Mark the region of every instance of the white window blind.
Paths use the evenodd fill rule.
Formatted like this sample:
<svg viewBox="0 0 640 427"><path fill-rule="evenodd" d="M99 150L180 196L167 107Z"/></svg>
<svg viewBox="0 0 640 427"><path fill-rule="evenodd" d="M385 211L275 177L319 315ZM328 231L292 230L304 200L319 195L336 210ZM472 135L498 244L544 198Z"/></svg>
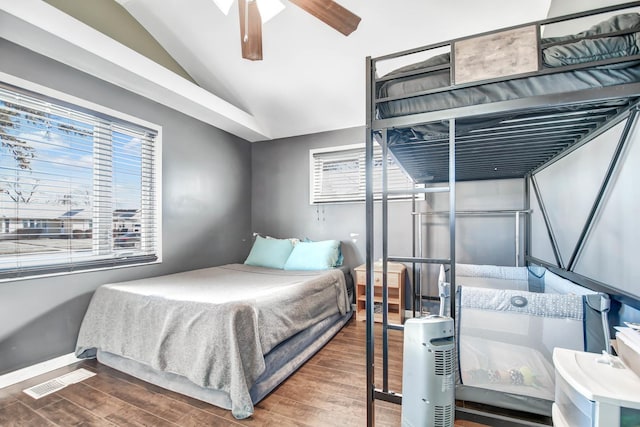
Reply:
<svg viewBox="0 0 640 427"><path fill-rule="evenodd" d="M0 86L0 278L8 278L79 270L153 261L157 259L156 224L156 184L155 155L157 131L129 122L5 85Z"/></svg>
<svg viewBox="0 0 640 427"><path fill-rule="evenodd" d="M333 202L362 201L366 198L366 172L365 149L364 145L360 144L356 146L335 147L327 149L316 149L310 150L310 204ZM408 176L395 162L389 155L387 159L388 183L388 190L406 190L411 189L415 186ZM374 145L373 190L375 199L380 199L382 191L382 148L378 145ZM412 198L410 194L405 195L389 195L389 199Z"/></svg>

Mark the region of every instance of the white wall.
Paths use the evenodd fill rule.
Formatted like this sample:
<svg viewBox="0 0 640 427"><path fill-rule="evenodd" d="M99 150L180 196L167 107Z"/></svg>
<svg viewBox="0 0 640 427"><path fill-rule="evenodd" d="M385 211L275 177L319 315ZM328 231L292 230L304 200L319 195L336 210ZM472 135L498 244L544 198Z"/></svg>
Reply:
<svg viewBox="0 0 640 427"><path fill-rule="evenodd" d="M548 17L555 17L572 13L590 10L602 7L619 4L627 3L626 1L614 0L552 0L549 8Z"/></svg>
<svg viewBox="0 0 640 427"><path fill-rule="evenodd" d="M632 130L626 147L621 156L618 168L603 199L603 206L600 213L595 219L592 230L576 263L574 272L598 281L627 294L640 298L640 269L636 268L639 254L640 228L637 215L640 210L640 188L638 184L638 172L640 168L640 126L636 125ZM622 123L539 173L536 177L542 198L549 215L549 219L558 243L559 252L564 264L568 263L603 180L614 150L621 136L623 124ZM539 208L532 193L533 222L532 233L532 256L556 264L547 233Z"/></svg>
<svg viewBox="0 0 640 427"><path fill-rule="evenodd" d="M559 23L547 26L543 30L543 37L553 37L577 33L587 29L596 24L618 13L636 12L640 11L640 8L634 8L620 11L596 15L566 22ZM552 0L549 10L548 17L551 18L578 12L586 11L602 7L626 3L625 1L615 0Z"/></svg>

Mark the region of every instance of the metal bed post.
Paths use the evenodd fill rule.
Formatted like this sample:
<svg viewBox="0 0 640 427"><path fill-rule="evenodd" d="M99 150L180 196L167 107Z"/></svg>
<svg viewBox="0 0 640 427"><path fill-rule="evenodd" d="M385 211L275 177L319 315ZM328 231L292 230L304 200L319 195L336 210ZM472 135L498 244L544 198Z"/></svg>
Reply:
<svg viewBox="0 0 640 427"><path fill-rule="evenodd" d="M418 299L419 303L418 310L418 317L422 317L423 307L423 298L422 275L422 264L419 264L418 267L418 279L417 277ZM423 217L421 213L417 213L418 228L417 232L418 254L419 259L424 257L423 248L424 242L423 238L422 219ZM416 237L415 234L413 237L414 241ZM414 267L415 269L415 262ZM415 295L414 298L415 301Z"/></svg>
<svg viewBox="0 0 640 427"><path fill-rule="evenodd" d="M381 215L382 227L382 368L383 384L382 391L386 393L389 391L388 386L388 289L387 285L388 255L388 172L387 158L388 156L387 135L387 129L382 129L382 211Z"/></svg>
<svg viewBox="0 0 640 427"><path fill-rule="evenodd" d="M374 307L372 278L373 280L373 228L374 224L373 187L373 146L372 123L373 117L372 112L374 107L373 102L372 84L374 71L372 67L371 57L366 57L366 64L367 71L366 76L367 93L366 102L366 139L365 148L366 170L366 191L365 204L366 212L365 216L366 230L366 253L365 257L366 273L366 366L367 392L367 427L374 427L374 408L374 337Z"/></svg>
<svg viewBox="0 0 640 427"><path fill-rule="evenodd" d="M524 178L524 192L523 190L524 198L524 208L530 213L525 218L525 233L523 245L524 247L524 265L527 266L528 264L527 259L531 253L531 236L532 218L530 198L530 189L531 183L530 174L526 174Z"/></svg>
<svg viewBox="0 0 640 427"><path fill-rule="evenodd" d="M422 224L422 213L417 211L416 199L418 196L417 191L412 198L412 225L412 258L423 258ZM416 318L416 312L422 315L422 264L418 263L414 260L412 264L413 279L412 284L412 316ZM420 302L418 308L416 302L416 301ZM416 254L416 244L418 248ZM414 191L416 188L415 183L414 185Z"/></svg>
<svg viewBox="0 0 640 427"><path fill-rule="evenodd" d="M456 215L456 198L455 187L456 177L455 148L456 140L455 136L456 128L456 119L450 119L449 122L449 216L450 238L450 289L449 293L450 297L450 317L454 319L456 314L455 308L456 294L455 266L456 262L455 253L456 239L455 241Z"/></svg>
<svg viewBox="0 0 640 427"><path fill-rule="evenodd" d="M520 250L520 212L516 212L515 215L515 266L517 267L519 266Z"/></svg>
<svg viewBox="0 0 640 427"><path fill-rule="evenodd" d="M416 257L416 231L417 233L416 225L416 221L420 221L419 216L415 215L416 213L416 195L414 194L412 198L412 211L414 215L412 219L412 257ZM416 318L416 282L417 278L416 265L415 261L412 265L412 281L411 285L412 299L412 316Z"/></svg>

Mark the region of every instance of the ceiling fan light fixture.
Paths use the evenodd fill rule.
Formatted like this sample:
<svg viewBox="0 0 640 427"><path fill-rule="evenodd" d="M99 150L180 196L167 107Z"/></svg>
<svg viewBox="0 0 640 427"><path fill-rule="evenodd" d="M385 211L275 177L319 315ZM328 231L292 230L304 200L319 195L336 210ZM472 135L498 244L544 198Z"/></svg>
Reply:
<svg viewBox="0 0 640 427"><path fill-rule="evenodd" d="M213 0L217 7L226 15L228 15L234 0Z"/></svg>
<svg viewBox="0 0 640 427"><path fill-rule="evenodd" d="M285 6L280 0L256 0L260 13L261 19L263 24L267 22L275 16L284 10Z"/></svg>

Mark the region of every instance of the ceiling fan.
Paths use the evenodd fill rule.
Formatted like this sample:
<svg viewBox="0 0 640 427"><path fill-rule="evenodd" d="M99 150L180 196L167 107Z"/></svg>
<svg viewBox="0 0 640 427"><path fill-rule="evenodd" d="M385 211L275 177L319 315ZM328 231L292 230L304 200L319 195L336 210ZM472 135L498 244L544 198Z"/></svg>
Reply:
<svg viewBox="0 0 640 427"><path fill-rule="evenodd" d="M242 54L243 58L251 60L262 60L262 24L285 8L279 0L238 0ZM360 22L361 18L332 0L288 0L346 36L356 30ZM213 0L226 15L227 15L233 0Z"/></svg>

